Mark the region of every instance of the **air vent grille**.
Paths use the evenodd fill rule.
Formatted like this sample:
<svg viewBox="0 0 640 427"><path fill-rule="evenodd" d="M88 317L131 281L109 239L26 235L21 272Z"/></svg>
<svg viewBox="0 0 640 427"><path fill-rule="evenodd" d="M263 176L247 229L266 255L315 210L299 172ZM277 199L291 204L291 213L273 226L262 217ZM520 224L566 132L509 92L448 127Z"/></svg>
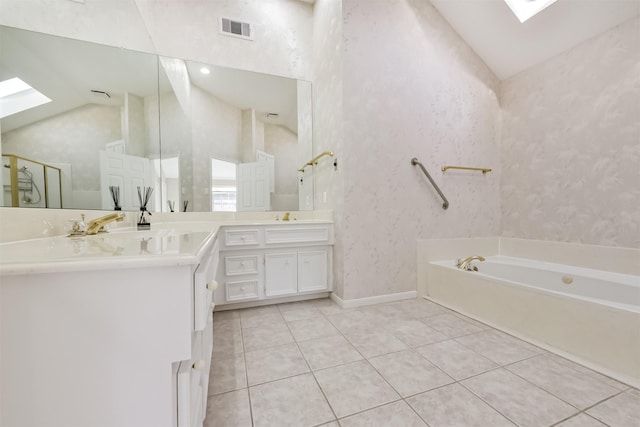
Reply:
<svg viewBox="0 0 640 427"><path fill-rule="evenodd" d="M244 22L227 18L220 18L220 33L226 35L243 38L249 40L253 40L253 35L251 29L251 24Z"/></svg>

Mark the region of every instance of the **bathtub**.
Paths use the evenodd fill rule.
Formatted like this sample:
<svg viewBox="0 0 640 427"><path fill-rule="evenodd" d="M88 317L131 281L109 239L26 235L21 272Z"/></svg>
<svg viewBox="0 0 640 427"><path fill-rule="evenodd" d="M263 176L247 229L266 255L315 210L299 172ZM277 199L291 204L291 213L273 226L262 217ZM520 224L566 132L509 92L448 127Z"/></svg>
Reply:
<svg viewBox="0 0 640 427"><path fill-rule="evenodd" d="M464 271L457 268L454 260L431 262L428 267L427 298L608 375L635 387L640 386L640 277L591 269L504 256L491 256L484 262L474 261L473 265L478 267L478 271Z"/></svg>

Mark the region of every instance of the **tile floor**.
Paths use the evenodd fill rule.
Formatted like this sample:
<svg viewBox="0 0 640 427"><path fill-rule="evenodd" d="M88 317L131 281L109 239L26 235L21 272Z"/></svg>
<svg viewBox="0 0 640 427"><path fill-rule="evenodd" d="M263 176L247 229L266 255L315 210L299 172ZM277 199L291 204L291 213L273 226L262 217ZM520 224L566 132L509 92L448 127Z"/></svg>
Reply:
<svg viewBox="0 0 640 427"><path fill-rule="evenodd" d="M214 348L205 427L235 426L328 426L333 427L380 426L402 427L417 426L477 426L640 427L640 391L615 381L424 299L407 300L347 310L343 310L328 299L315 300L214 313Z"/></svg>

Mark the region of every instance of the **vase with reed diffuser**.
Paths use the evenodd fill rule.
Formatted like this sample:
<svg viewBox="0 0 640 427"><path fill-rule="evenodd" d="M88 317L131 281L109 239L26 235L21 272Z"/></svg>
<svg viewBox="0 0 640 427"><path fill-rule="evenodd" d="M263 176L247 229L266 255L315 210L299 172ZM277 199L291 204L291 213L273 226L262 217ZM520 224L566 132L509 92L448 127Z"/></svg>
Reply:
<svg viewBox="0 0 640 427"><path fill-rule="evenodd" d="M119 211L121 210L120 201L120 190L119 186L109 186L110 193L114 204L114 209L115 211Z"/></svg>
<svg viewBox="0 0 640 427"><path fill-rule="evenodd" d="M137 188L140 206L140 216L138 220L137 227L138 230L150 230L150 223L147 216L151 216L151 212L147 211L147 206L150 200L151 195L153 191L153 187L142 187L142 189L138 186Z"/></svg>

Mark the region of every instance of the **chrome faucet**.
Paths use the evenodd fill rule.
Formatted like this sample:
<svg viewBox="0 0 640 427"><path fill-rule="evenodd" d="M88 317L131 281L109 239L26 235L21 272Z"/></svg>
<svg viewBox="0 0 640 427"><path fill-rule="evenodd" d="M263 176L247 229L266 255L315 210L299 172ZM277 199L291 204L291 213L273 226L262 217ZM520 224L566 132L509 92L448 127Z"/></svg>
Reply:
<svg viewBox="0 0 640 427"><path fill-rule="evenodd" d="M87 227L85 234L88 235L94 235L98 233L103 233L108 231L103 227L112 222L117 221L119 222L124 220L126 214L121 212L122 213L115 213L106 215L102 217L96 218L88 222Z"/></svg>
<svg viewBox="0 0 640 427"><path fill-rule="evenodd" d="M481 256L471 256L461 261L459 259L456 266L460 269L467 271L478 271L477 267L471 265L471 262L475 260L484 261L485 261L485 258Z"/></svg>

